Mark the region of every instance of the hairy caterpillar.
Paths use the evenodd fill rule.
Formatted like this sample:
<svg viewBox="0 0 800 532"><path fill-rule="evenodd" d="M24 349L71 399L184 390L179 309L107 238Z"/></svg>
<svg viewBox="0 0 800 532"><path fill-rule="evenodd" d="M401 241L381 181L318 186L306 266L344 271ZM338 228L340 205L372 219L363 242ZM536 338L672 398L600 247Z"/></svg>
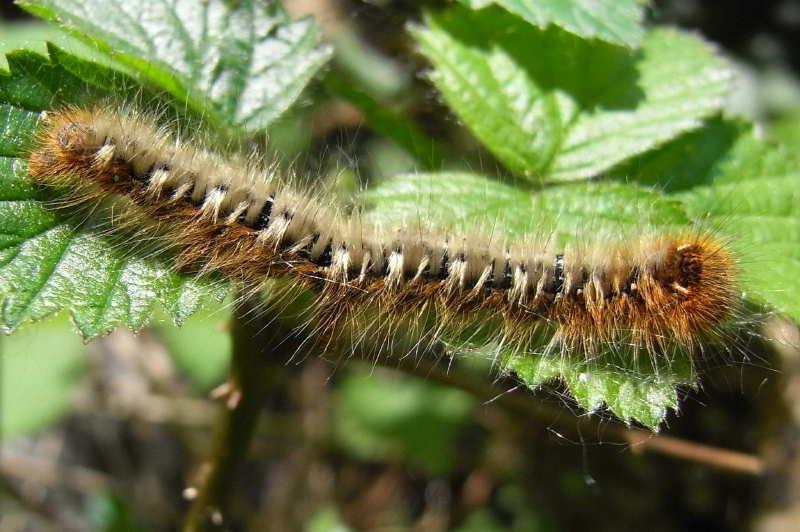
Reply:
<svg viewBox="0 0 800 532"><path fill-rule="evenodd" d="M114 193L129 198L146 217L166 230L176 251L176 268L192 271L215 271L254 290L270 277L287 276L296 284L315 289L314 320L322 334L334 334L360 318L378 327L420 323L433 313L435 323L426 334L433 336L446 326L463 331L482 311L500 319L495 337L507 345L521 346L547 329L546 350L594 354L620 345L662 354L676 348L694 350L719 328L734 307L735 264L726 246L712 235L697 230L668 235L644 235L627 242L599 242L556 249L549 243L500 241L478 235L465 236L412 226L383 231L330 207L318 197L291 187L290 183L253 164L237 164L177 139L172 133L130 113L88 108L69 108L46 114L29 160L29 173L38 183L80 190L84 197L98 199Z"/></svg>

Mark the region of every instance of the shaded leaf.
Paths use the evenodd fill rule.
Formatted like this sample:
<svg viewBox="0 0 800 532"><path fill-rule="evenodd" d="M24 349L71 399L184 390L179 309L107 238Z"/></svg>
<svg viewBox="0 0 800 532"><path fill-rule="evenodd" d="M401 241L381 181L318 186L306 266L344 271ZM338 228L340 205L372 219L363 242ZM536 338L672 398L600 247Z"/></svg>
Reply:
<svg viewBox="0 0 800 532"><path fill-rule="evenodd" d="M649 32L637 53L595 41L585 41L555 28L541 31L497 10L486 9L476 13L456 8L444 14L426 17L427 26L413 30L422 52L435 67L430 77L447 102L484 145L512 171L532 181L573 180L592 177L633 156L652 149L686 131L699 127L703 118L716 112L721 106L731 74L727 67L700 38L674 30L661 29Z"/></svg>
<svg viewBox="0 0 800 532"><path fill-rule="evenodd" d="M170 106L177 115L186 116L186 110L183 105L172 101L143 87L135 78L117 69L72 54L51 43L46 43L47 56L28 50L18 50L7 54L8 72L0 72L0 101L31 111L49 110L66 105L95 105L111 101L124 102L129 105L142 105L165 111Z"/></svg>
<svg viewBox="0 0 800 532"><path fill-rule="evenodd" d="M665 191L674 192L691 188L714 180L719 173L719 165L727 158L732 147L744 133L749 132L753 125L744 122L718 118L707 120L704 128L684 134L659 148L645 153L618 166L608 172L608 177L624 181L635 181L643 184L655 186Z"/></svg>
<svg viewBox="0 0 800 532"><path fill-rule="evenodd" d="M644 0L460 0L465 4L473 8L478 9L494 3L521 17L530 23L543 28L553 24L582 37L595 38L632 47L638 46L644 35L642 24Z"/></svg>
<svg viewBox="0 0 800 532"><path fill-rule="evenodd" d="M787 147L768 143L756 136L752 125L744 122L718 118L709 121L704 128L682 136L662 147L613 170L610 175L622 179L657 185L672 193L686 205L687 211L695 220L725 235L738 258L742 289L750 298L774 308L800 321L800 252L800 211L798 207L800 184L800 157Z"/></svg>

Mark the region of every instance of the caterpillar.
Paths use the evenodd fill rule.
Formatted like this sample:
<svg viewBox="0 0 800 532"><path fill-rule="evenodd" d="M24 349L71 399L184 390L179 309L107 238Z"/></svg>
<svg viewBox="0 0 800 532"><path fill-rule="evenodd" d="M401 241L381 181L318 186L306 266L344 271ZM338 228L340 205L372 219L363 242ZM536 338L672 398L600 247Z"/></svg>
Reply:
<svg viewBox="0 0 800 532"><path fill-rule="evenodd" d="M622 345L665 354L676 348L694 350L716 332L735 307L736 261L724 242L708 232L692 229L665 235L644 234L626 241L603 240L555 249L553 243L508 241L474 234L461 235L440 229L409 225L385 230L335 208L320 197L294 187L291 182L254 163L239 163L198 147L136 113L96 108L62 108L45 114L29 157L29 173L37 183L79 190L82 197L125 196L144 217L165 229L175 250L175 267L187 271L214 271L252 290L279 276L315 292L313 319L322 335L334 335L361 319L375 327L419 324L434 316L430 337L447 327L463 331L483 313L498 321L494 336L503 343L519 348L544 331L549 335L543 350L590 355Z"/></svg>

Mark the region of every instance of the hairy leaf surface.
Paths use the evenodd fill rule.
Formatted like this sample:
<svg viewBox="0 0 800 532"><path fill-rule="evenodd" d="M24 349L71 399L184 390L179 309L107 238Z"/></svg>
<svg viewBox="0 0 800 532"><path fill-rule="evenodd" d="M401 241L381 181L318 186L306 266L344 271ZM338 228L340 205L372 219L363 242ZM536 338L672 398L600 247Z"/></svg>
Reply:
<svg viewBox="0 0 800 532"><path fill-rule="evenodd" d="M263 130L295 101L307 83L330 56L330 49L318 44L317 28L311 18L291 22L277 1L242 0L237 2L180 0L143 0L136 2L117 0L22 0L20 5L37 16L58 24L150 82L171 94L176 101L185 102L197 112L224 124L238 125L250 130Z"/></svg>

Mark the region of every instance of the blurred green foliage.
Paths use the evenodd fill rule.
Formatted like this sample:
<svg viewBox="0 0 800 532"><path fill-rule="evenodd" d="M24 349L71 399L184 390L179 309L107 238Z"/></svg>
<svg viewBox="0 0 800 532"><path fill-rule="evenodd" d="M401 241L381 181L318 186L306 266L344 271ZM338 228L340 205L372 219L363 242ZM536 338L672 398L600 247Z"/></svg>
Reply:
<svg viewBox="0 0 800 532"><path fill-rule="evenodd" d="M464 392L435 385L418 378L387 375L380 371L363 371L348 374L339 384L336 391L337 402L336 434L340 442L351 452L364 459L406 463L419 467L433 475L446 475L458 458L457 438L469 420L475 404L474 399Z"/></svg>
<svg viewBox="0 0 800 532"><path fill-rule="evenodd" d="M135 532L147 530L138 524L134 514L128 502L112 494L98 493L89 498L87 511L90 520L97 531L106 532Z"/></svg>
<svg viewBox="0 0 800 532"><path fill-rule="evenodd" d="M204 393L223 382L229 368L232 344L228 329L230 325L230 309L223 305L221 309L205 310L193 315L179 328L167 325L160 324L155 328L164 341L177 366L186 375L197 392Z"/></svg>
<svg viewBox="0 0 800 532"><path fill-rule="evenodd" d="M65 316L22 327L12 336L0 337L0 437L6 439L36 431L58 420L61 415L68 412L74 398L74 393L86 366L84 347Z"/></svg>

